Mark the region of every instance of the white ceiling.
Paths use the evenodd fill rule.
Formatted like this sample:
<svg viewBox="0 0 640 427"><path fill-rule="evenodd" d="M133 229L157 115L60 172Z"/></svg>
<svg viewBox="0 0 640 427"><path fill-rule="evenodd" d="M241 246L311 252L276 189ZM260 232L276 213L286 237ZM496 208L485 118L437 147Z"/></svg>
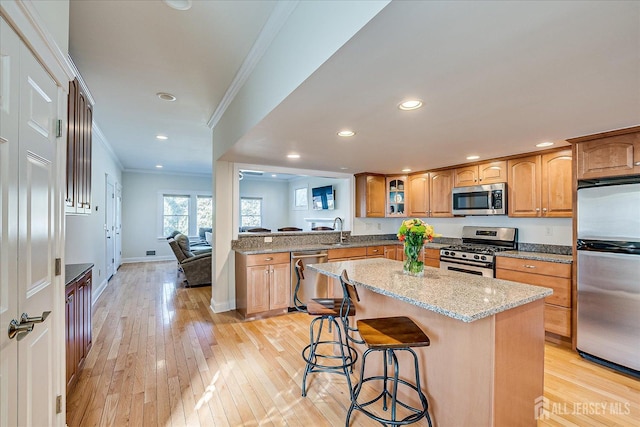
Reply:
<svg viewBox="0 0 640 427"><path fill-rule="evenodd" d="M222 159L240 163L355 173L363 171L394 173L406 167L419 170L464 163L466 155L477 154L484 159L536 150L535 143L551 140L559 144L567 138L640 124L640 2L533 2L393 1L265 118L225 153ZM276 3L263 1L194 1L191 11L177 12L160 2L142 1L115 2L97 1L71 1L70 53L96 100L94 119L126 169L152 170L160 162L168 172L211 173L211 131L206 125L217 107ZM424 108L404 113L396 105L410 95L425 100ZM154 93L162 91L171 92L179 98L174 103L159 102ZM358 132L348 140L335 135L345 126ZM169 141L159 142L154 138L157 133L168 133ZM302 155L294 162L284 157L292 151Z"/></svg>

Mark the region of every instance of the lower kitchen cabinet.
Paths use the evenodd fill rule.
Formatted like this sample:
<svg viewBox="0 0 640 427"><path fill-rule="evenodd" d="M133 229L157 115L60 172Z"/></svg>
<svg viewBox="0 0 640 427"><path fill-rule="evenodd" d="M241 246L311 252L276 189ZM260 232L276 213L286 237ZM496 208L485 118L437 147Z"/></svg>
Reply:
<svg viewBox="0 0 640 427"><path fill-rule="evenodd" d="M426 248L423 250L424 254L424 264L429 267L440 268L440 250L432 248Z"/></svg>
<svg viewBox="0 0 640 427"><path fill-rule="evenodd" d="M571 318L572 308L571 285L571 264L513 258L498 256L496 260L496 278L514 281L553 289L553 294L545 298L545 331L567 338L572 336Z"/></svg>
<svg viewBox="0 0 640 427"><path fill-rule="evenodd" d="M68 393L77 380L77 374L85 359L91 347L92 342L91 327L91 312L92 272L90 268L76 279L66 285L65 295L66 363L66 389Z"/></svg>
<svg viewBox="0 0 640 427"><path fill-rule="evenodd" d="M289 252L247 255L236 252L236 309L245 318L268 315L287 313L291 295L291 275L290 256Z"/></svg>

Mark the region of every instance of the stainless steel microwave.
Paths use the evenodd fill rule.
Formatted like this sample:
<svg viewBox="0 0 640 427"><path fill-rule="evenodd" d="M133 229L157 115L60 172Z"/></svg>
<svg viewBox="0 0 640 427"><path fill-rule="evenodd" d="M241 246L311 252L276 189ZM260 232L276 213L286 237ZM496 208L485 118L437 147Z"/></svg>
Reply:
<svg viewBox="0 0 640 427"><path fill-rule="evenodd" d="M504 215L507 213L506 208L506 199L507 183L497 183L493 184L454 188L452 191L452 213L455 215Z"/></svg>

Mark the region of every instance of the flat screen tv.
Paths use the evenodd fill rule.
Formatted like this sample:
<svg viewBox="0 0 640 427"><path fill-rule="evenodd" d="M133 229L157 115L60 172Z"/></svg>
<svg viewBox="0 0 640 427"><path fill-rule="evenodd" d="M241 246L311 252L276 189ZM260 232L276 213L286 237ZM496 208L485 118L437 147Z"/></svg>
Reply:
<svg viewBox="0 0 640 427"><path fill-rule="evenodd" d="M312 204L314 210L333 210L335 207L335 191L332 185L327 186L312 188Z"/></svg>

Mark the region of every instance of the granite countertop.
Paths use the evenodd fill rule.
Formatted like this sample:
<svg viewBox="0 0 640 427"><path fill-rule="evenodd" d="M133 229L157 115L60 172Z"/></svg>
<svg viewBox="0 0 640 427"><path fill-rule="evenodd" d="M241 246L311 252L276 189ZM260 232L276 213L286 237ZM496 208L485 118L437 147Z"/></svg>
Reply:
<svg viewBox="0 0 640 427"><path fill-rule="evenodd" d="M537 252L515 251L506 251L495 254L498 256L513 258L542 261L568 264L572 264L574 258L570 255L564 255L558 254Z"/></svg>
<svg viewBox="0 0 640 427"><path fill-rule="evenodd" d="M65 286L73 282L94 266L94 263L81 263L77 264L65 264Z"/></svg>
<svg viewBox="0 0 640 427"><path fill-rule="evenodd" d="M509 281L472 275L435 268L425 267L424 277L414 277L403 274L402 270L403 262L380 258L371 258L362 260L337 262L318 264L308 264L306 267L338 279L345 268L353 283L379 293L464 322L472 322L548 296L553 293L552 289Z"/></svg>
<svg viewBox="0 0 640 427"><path fill-rule="evenodd" d="M379 240L355 242L349 242L339 245L334 243L326 244L321 243L305 244L292 244L284 246L276 246L256 248L240 249L241 248L235 249L235 251L242 254L249 255L278 252L293 252L298 251L321 250L349 248L366 247L386 245L401 245L402 243L396 239L392 240ZM424 247L439 249L442 247L451 246L447 244L435 243L428 243Z"/></svg>

